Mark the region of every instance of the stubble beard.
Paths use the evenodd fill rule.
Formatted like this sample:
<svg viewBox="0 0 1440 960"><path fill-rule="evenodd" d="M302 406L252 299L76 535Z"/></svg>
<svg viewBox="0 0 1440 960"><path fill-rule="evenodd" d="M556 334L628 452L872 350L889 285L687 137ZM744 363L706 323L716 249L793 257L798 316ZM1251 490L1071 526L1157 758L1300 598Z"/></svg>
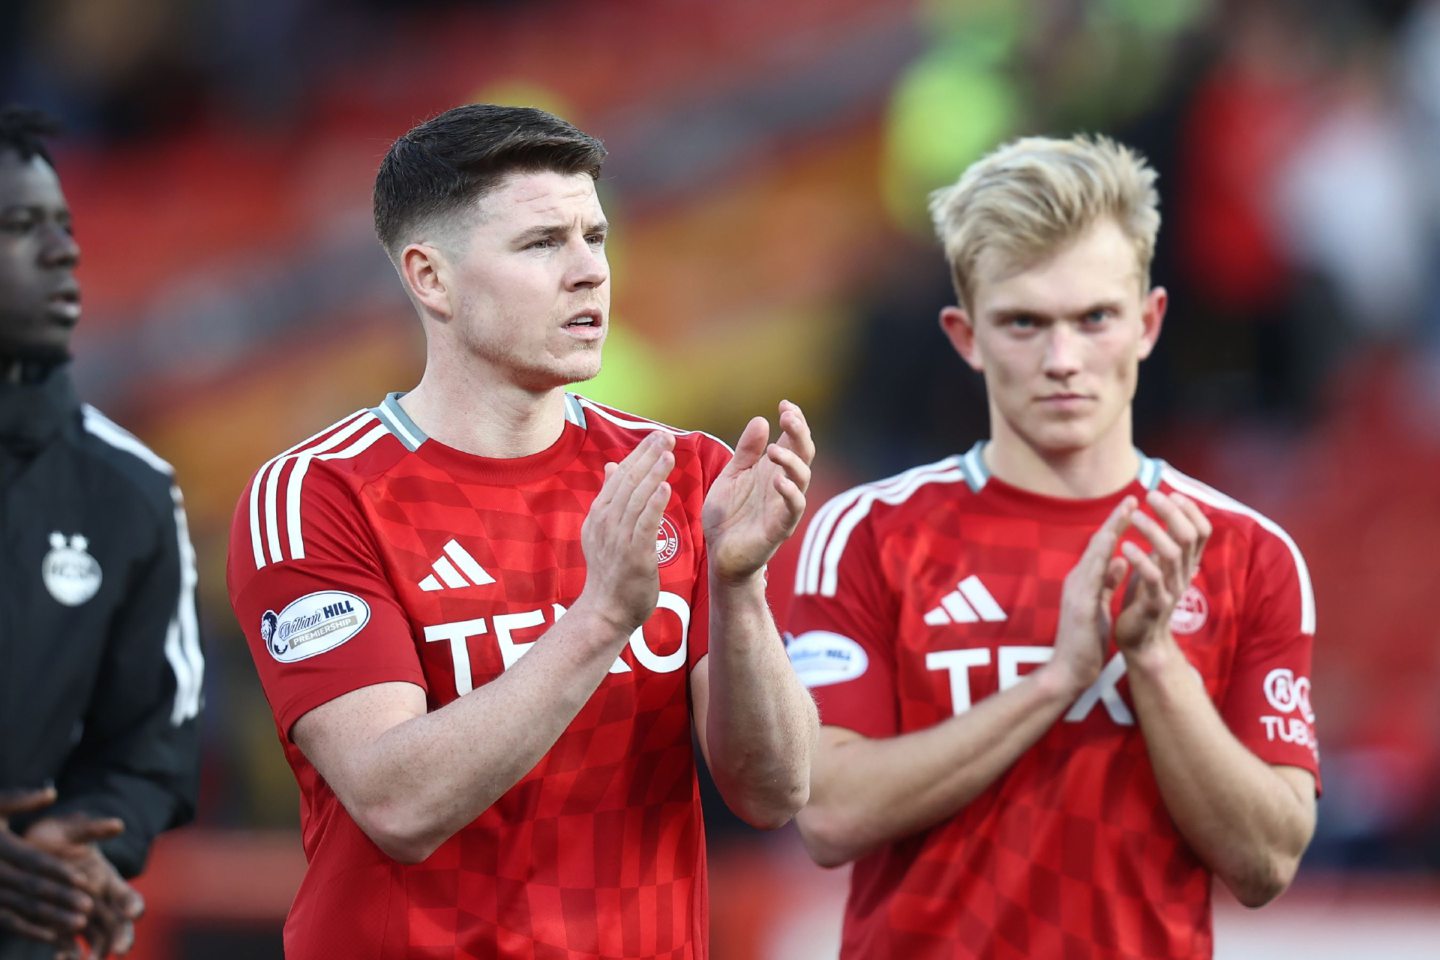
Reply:
<svg viewBox="0 0 1440 960"><path fill-rule="evenodd" d="M599 346L563 357L558 357L548 353L540 357L526 356L509 346L497 346L482 344L471 344L471 354L479 359L498 376L525 390L538 393L590 380L597 376L601 366Z"/></svg>

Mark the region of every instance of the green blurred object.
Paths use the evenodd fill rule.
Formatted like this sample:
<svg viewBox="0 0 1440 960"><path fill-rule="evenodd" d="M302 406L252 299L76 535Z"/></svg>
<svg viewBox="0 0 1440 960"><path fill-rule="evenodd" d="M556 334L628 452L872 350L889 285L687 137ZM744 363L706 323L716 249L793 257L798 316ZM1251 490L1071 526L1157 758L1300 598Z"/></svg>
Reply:
<svg viewBox="0 0 1440 960"><path fill-rule="evenodd" d="M1170 35L1191 25L1212 12L1215 5L1214 0L1100 0L1097 11L1108 14L1109 18L1124 20L1145 31L1160 35L1153 39L1168 39Z"/></svg>
<svg viewBox="0 0 1440 960"><path fill-rule="evenodd" d="M1025 14L1034 0L923 0L918 14L924 35L938 39L938 44L963 55L970 67L998 65L1008 62L1023 34Z"/></svg>
<svg viewBox="0 0 1440 960"><path fill-rule="evenodd" d="M918 14L925 35L935 38L931 49L919 57L896 85L888 113L881 191L889 217L903 230L929 233L925 201L929 192L954 180L967 166L1004 141L1026 131L1064 134L1077 129L1103 129L1139 114L1153 102L1172 66L1172 43L1178 35L1214 12L1215 0L1090 0L1069 12L1041 0L922 0Z"/></svg>
<svg viewBox="0 0 1440 960"><path fill-rule="evenodd" d="M664 366L657 353L650 348L643 337L631 334L612 314L610 327L604 346L601 372L594 378L574 386L574 391L595 401L643 416L662 419L669 388L664 372Z"/></svg>
<svg viewBox="0 0 1440 960"><path fill-rule="evenodd" d="M954 181L967 166L1012 134L1023 109L1013 83L999 69L977 69L972 65L967 44L937 48L916 61L895 88L888 115L881 187L886 208L893 221L904 230L929 232L926 198L931 190Z"/></svg>

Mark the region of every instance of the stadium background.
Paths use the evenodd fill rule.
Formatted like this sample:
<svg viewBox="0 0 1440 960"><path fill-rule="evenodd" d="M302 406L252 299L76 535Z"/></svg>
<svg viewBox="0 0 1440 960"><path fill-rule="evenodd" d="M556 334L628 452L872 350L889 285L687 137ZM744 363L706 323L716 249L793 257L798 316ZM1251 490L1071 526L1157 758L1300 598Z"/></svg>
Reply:
<svg viewBox="0 0 1440 960"><path fill-rule="evenodd" d="M683 0L476 2L368 0L11 0L0 7L0 97L50 108L71 130L57 154L84 251L85 317L75 344L82 392L178 467L198 548L207 655L204 782L200 825L161 840L143 887L152 902L136 957L279 957L278 929L301 869L294 787L225 595L223 565L228 522L240 488L262 460L342 415L416 382L423 357L418 327L369 229L369 189L387 143L418 120L464 100L521 101L551 108L605 139L612 152L601 191L613 224L614 324L604 374L585 393L655 418L733 438L748 416L788 396L807 407L821 447L814 498L965 448L984 431L984 396L933 326L949 282L924 218L923 197L997 141L1027 132L1108 131L1145 150L1160 171L1165 224L1154 274L1174 302L1158 354L1146 363L1136 414L1140 446L1264 511L1290 529L1311 563L1320 611L1314 680L1327 784L1317 837L1294 889L1266 912L1246 914L1218 892L1220 957L1440 956L1440 648L1440 270L1440 2L1432 0ZM832 958L844 877L808 866L791 831L756 835L716 812L711 828L715 960Z"/></svg>

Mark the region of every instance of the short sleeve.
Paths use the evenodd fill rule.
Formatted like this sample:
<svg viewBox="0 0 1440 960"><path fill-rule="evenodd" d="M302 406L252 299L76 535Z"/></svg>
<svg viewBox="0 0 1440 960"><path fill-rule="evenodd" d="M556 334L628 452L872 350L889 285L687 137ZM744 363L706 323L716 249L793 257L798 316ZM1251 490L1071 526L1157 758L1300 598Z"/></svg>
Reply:
<svg viewBox="0 0 1440 960"><path fill-rule="evenodd" d="M1318 745L1311 694L1311 665L1315 628L1314 601L1307 566L1293 540L1277 530L1258 529L1252 551L1240 616L1236 655L1222 709L1223 718L1240 741L1267 763L1300 767L1315 775L1319 784Z"/></svg>
<svg viewBox="0 0 1440 960"><path fill-rule="evenodd" d="M894 661L894 644L898 604L883 574L879 547L869 515L850 531L843 531L844 494L815 513L802 545L787 622L787 650L795 670L817 701L822 723L847 728L869 737L892 737L900 730Z"/></svg>
<svg viewBox="0 0 1440 960"><path fill-rule="evenodd" d="M277 551L251 519L251 490L242 495L233 523L227 577L231 601L278 725L286 738L297 720L312 709L353 690L385 682L403 681L427 688L408 621L385 574L367 522L352 492L341 478L324 469L311 469L301 490L298 515L303 528L303 549L298 557L282 543Z"/></svg>

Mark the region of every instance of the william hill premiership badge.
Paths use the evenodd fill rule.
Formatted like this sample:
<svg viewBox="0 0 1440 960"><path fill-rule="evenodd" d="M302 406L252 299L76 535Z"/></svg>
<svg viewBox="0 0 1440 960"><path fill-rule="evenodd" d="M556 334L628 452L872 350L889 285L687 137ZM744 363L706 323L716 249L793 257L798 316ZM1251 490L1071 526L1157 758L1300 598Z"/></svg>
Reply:
<svg viewBox="0 0 1440 960"><path fill-rule="evenodd" d="M88 539L79 533L68 537L57 531L51 533L49 540L51 548L42 561L42 578L47 589L57 602L67 606L78 606L89 600L97 593L102 581L102 572L99 564L88 552Z"/></svg>
<svg viewBox="0 0 1440 960"><path fill-rule="evenodd" d="M282 663L295 662L332 650L358 634L370 618L369 605L358 596L347 592L327 590L308 594L288 604L282 611L266 610L261 617L260 636L273 658Z"/></svg>

